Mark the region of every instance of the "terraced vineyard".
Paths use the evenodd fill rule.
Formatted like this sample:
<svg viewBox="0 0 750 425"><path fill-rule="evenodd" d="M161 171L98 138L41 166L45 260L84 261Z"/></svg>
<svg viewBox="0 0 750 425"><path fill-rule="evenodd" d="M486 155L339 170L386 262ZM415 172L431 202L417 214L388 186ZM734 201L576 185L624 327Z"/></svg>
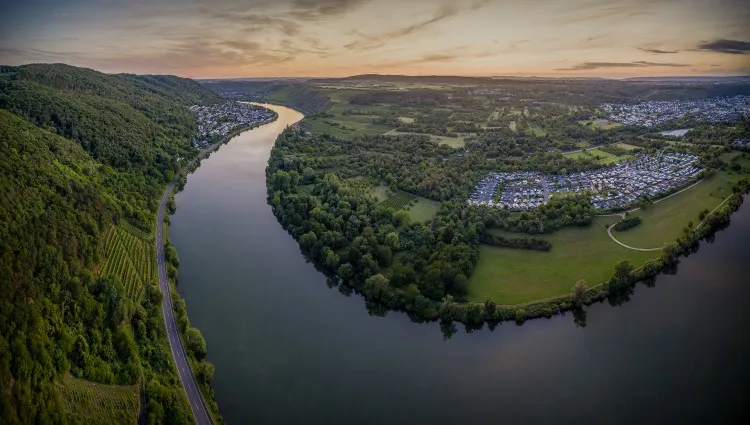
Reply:
<svg viewBox="0 0 750 425"><path fill-rule="evenodd" d="M132 425L137 423L140 406L140 398L139 385L124 386L99 384L84 380L75 378L67 374L58 385L63 403L67 411L80 423L93 424L125 424Z"/></svg>
<svg viewBox="0 0 750 425"><path fill-rule="evenodd" d="M104 255L105 259L99 274L103 276L118 276L123 284L129 297L135 300L140 298L145 284L156 280L156 265L153 238L149 237L146 233L127 225L120 224L112 227L106 237L104 248Z"/></svg>
<svg viewBox="0 0 750 425"><path fill-rule="evenodd" d="M390 197L381 203L384 207L392 208L396 210L405 209L407 208L410 202L416 199L416 196L410 194L405 192L400 192Z"/></svg>

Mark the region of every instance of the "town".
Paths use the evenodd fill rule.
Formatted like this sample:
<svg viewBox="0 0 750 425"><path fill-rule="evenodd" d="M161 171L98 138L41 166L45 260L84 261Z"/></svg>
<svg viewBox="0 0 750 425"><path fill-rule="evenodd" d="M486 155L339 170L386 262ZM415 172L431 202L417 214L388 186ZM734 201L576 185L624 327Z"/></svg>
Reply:
<svg viewBox="0 0 750 425"><path fill-rule="evenodd" d="M533 209L548 202L551 196L567 193L588 193L593 207L600 210L609 210L622 208L635 203L646 196L650 199L659 197L695 181L703 170L696 165L697 155L675 153L653 155L641 155L630 161L621 162L610 167L568 175L544 175L538 172L492 172L477 184L467 203L519 211Z"/></svg>
<svg viewBox="0 0 750 425"><path fill-rule="evenodd" d="M610 119L629 125L648 127L658 126L671 120L688 116L714 123L735 121L750 116L750 96L738 95L739 96L683 101L650 101L633 104L611 103L605 103L600 106Z"/></svg>
<svg viewBox="0 0 750 425"><path fill-rule="evenodd" d="M201 105L194 105L189 108L197 114L198 129L193 139L193 146L197 149L206 148L215 142L218 137L225 136L238 127L244 127L261 124L271 121L275 116L272 111L243 102L230 101L220 104L203 106Z"/></svg>

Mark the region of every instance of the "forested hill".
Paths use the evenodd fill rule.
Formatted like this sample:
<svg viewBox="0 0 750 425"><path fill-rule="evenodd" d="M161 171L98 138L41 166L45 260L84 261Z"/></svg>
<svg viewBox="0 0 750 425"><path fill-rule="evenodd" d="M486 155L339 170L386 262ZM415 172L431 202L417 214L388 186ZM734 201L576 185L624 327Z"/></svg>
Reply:
<svg viewBox="0 0 750 425"><path fill-rule="evenodd" d="M324 92L302 82L270 81L215 80L205 80L200 83L223 96L242 100L268 102L292 107L309 115L315 114L326 110L333 106L333 101Z"/></svg>
<svg viewBox="0 0 750 425"><path fill-rule="evenodd" d="M103 181L122 202L122 211L140 227L148 227L153 219L138 214L138 208L155 211L157 195L163 185L172 179L179 166L178 159L196 155L189 142L196 129L195 115L185 106L198 103L213 103L220 100L219 96L193 81L172 76L109 75L87 69L58 64L34 64L25 66L0 68L0 107L23 117L40 127L76 142L98 162L113 169L104 168ZM124 180L115 170L127 172L128 178Z"/></svg>
<svg viewBox="0 0 750 425"><path fill-rule="evenodd" d="M176 158L194 156L189 140L197 126L188 104L216 102L221 98L194 82L172 76L107 75L95 71L56 64L0 68L0 423L93 423L114 423L122 401L80 395L68 386L89 382L110 385L115 389L145 387L148 423L190 423L190 412L174 371L160 311L161 294L155 284L152 229L159 196L180 165ZM211 373L197 374L200 382L208 382ZM136 417L137 409L129 409L126 417ZM96 405L96 413L87 410Z"/></svg>

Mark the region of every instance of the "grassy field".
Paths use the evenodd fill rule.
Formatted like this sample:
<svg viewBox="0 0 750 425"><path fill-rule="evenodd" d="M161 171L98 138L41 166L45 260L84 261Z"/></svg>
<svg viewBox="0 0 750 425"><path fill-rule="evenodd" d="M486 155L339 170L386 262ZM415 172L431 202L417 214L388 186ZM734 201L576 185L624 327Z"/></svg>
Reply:
<svg viewBox="0 0 750 425"><path fill-rule="evenodd" d="M370 194L377 197L380 201L382 205L396 209L402 209L408 211L412 222L424 222L433 218L442 205L439 202L404 192L392 193L389 188L383 185L372 188Z"/></svg>
<svg viewBox="0 0 750 425"><path fill-rule="evenodd" d="M460 148L465 146L465 139L467 136L450 137L433 135L429 134L421 133L401 132L393 130L383 133L386 135L392 135L394 136L411 134L416 135L421 135L430 137L430 139L440 144L444 144L456 148Z"/></svg>
<svg viewBox="0 0 750 425"><path fill-rule="evenodd" d="M578 279L584 279L591 285L599 284L611 276L614 264L621 259L626 259L636 267L659 255L660 251L646 252L631 250L618 245L609 238L604 227L622 220L619 216L597 217L592 225L584 228L564 228L552 234L537 236L552 242L552 249L548 252L520 250L487 246L480 247L480 260L469 282L469 300L482 301L488 298L502 304L516 304L566 294ZM617 232L614 236L620 241L636 248L656 248L675 240L690 221L695 227L700 221L698 217L703 209L713 210L730 194L732 187L744 174L718 173L683 192L655 203L645 210L640 210L630 213L643 219L642 224L624 232ZM526 236L493 230L496 234L508 236Z"/></svg>
<svg viewBox="0 0 750 425"><path fill-rule="evenodd" d="M620 142L622 143L618 143L614 146L616 146L623 149L630 150L638 149L639 147L634 145L626 144L628 143L624 143Z"/></svg>
<svg viewBox="0 0 750 425"><path fill-rule="evenodd" d="M589 158L595 160L601 164L610 164L618 162L628 158L628 156L617 156L610 153L605 152L597 148L589 149L585 151L563 154L573 159Z"/></svg>
<svg viewBox="0 0 750 425"><path fill-rule="evenodd" d="M118 276L125 288L129 298L136 300L140 298L144 285L151 281L156 281L156 265L153 239L142 232L127 225L111 227L106 237L104 245L104 260L99 270L100 276Z"/></svg>
<svg viewBox="0 0 750 425"><path fill-rule="evenodd" d="M653 252L643 252L630 250L618 245L611 240L602 226L595 222L589 226L581 228L573 227L564 228L550 235L539 236L551 242L553 248L548 252L523 250L495 247L484 245L480 246L480 260L470 279L468 297L472 301L483 301L490 298L500 304L516 304L569 293L573 285L580 279L584 279L590 285L598 284L611 277L616 262L623 259L639 265L658 254Z"/></svg>
<svg viewBox="0 0 750 425"><path fill-rule="evenodd" d="M415 119L411 117L401 116L399 116L398 118L401 122L408 123L406 124L414 123Z"/></svg>
<svg viewBox="0 0 750 425"><path fill-rule="evenodd" d="M413 206L408 209L412 222L419 222L421 223L432 219L440 208L441 204L438 202L422 197L417 197Z"/></svg>
<svg viewBox="0 0 750 425"><path fill-rule="evenodd" d="M517 131L516 127L516 123L515 121L511 121L509 124L510 131L511 130L515 132Z"/></svg>
<svg viewBox="0 0 750 425"><path fill-rule="evenodd" d="M377 202L382 202L386 200L391 194L389 187L384 185L379 185L371 188L370 194L372 197L377 198Z"/></svg>
<svg viewBox="0 0 750 425"><path fill-rule="evenodd" d="M643 218L641 224L625 232L617 234L616 238L625 244L640 248L653 248L661 246L676 239L691 221L695 227L700 221L699 215L702 210L707 209L711 211L733 192L731 188L741 176L737 174L731 175L720 171L715 175L701 182L690 189L662 201L655 203L644 210L639 210L630 214Z"/></svg>
<svg viewBox="0 0 750 425"><path fill-rule="evenodd" d="M93 424L124 424L131 425L136 423L140 409L140 393L138 385L124 386L98 384L66 375L58 385L62 401L67 411L80 423Z"/></svg>
<svg viewBox="0 0 750 425"><path fill-rule="evenodd" d="M545 136L548 132L539 126L539 125L532 123L529 126L530 129L534 136Z"/></svg>
<svg viewBox="0 0 750 425"><path fill-rule="evenodd" d="M621 123L608 121L609 120L584 120L578 121L581 125L588 126L593 128L604 129L610 129L618 127L622 125Z"/></svg>

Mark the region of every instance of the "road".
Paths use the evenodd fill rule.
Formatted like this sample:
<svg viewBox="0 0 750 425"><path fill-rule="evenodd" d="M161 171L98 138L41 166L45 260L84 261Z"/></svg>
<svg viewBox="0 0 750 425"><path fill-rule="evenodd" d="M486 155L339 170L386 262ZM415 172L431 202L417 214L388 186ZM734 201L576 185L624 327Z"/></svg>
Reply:
<svg viewBox="0 0 750 425"><path fill-rule="evenodd" d="M155 242L159 281L159 287L163 297L162 310L170 348L183 388L189 402L192 414L197 424L201 425L206 424L211 425L212 421L203 400L188 362L186 353L180 337L173 310L164 257L164 221L166 205L179 179L179 174L166 188L160 202L157 217ZM199 152L198 156L182 168L186 169L198 160L204 157L223 143L222 140ZM273 122L278 117L274 118L241 130L237 134L253 128Z"/></svg>
<svg viewBox="0 0 750 425"><path fill-rule="evenodd" d="M157 219L155 240L160 290L163 296L162 305L162 310L171 352L184 390L188 399L193 416L197 424L201 425L205 424L211 425L212 422L190 368L185 349L181 341L172 305L168 282L164 257L164 246L163 239L164 217L166 206L177 181L173 181L168 185L160 202Z"/></svg>

